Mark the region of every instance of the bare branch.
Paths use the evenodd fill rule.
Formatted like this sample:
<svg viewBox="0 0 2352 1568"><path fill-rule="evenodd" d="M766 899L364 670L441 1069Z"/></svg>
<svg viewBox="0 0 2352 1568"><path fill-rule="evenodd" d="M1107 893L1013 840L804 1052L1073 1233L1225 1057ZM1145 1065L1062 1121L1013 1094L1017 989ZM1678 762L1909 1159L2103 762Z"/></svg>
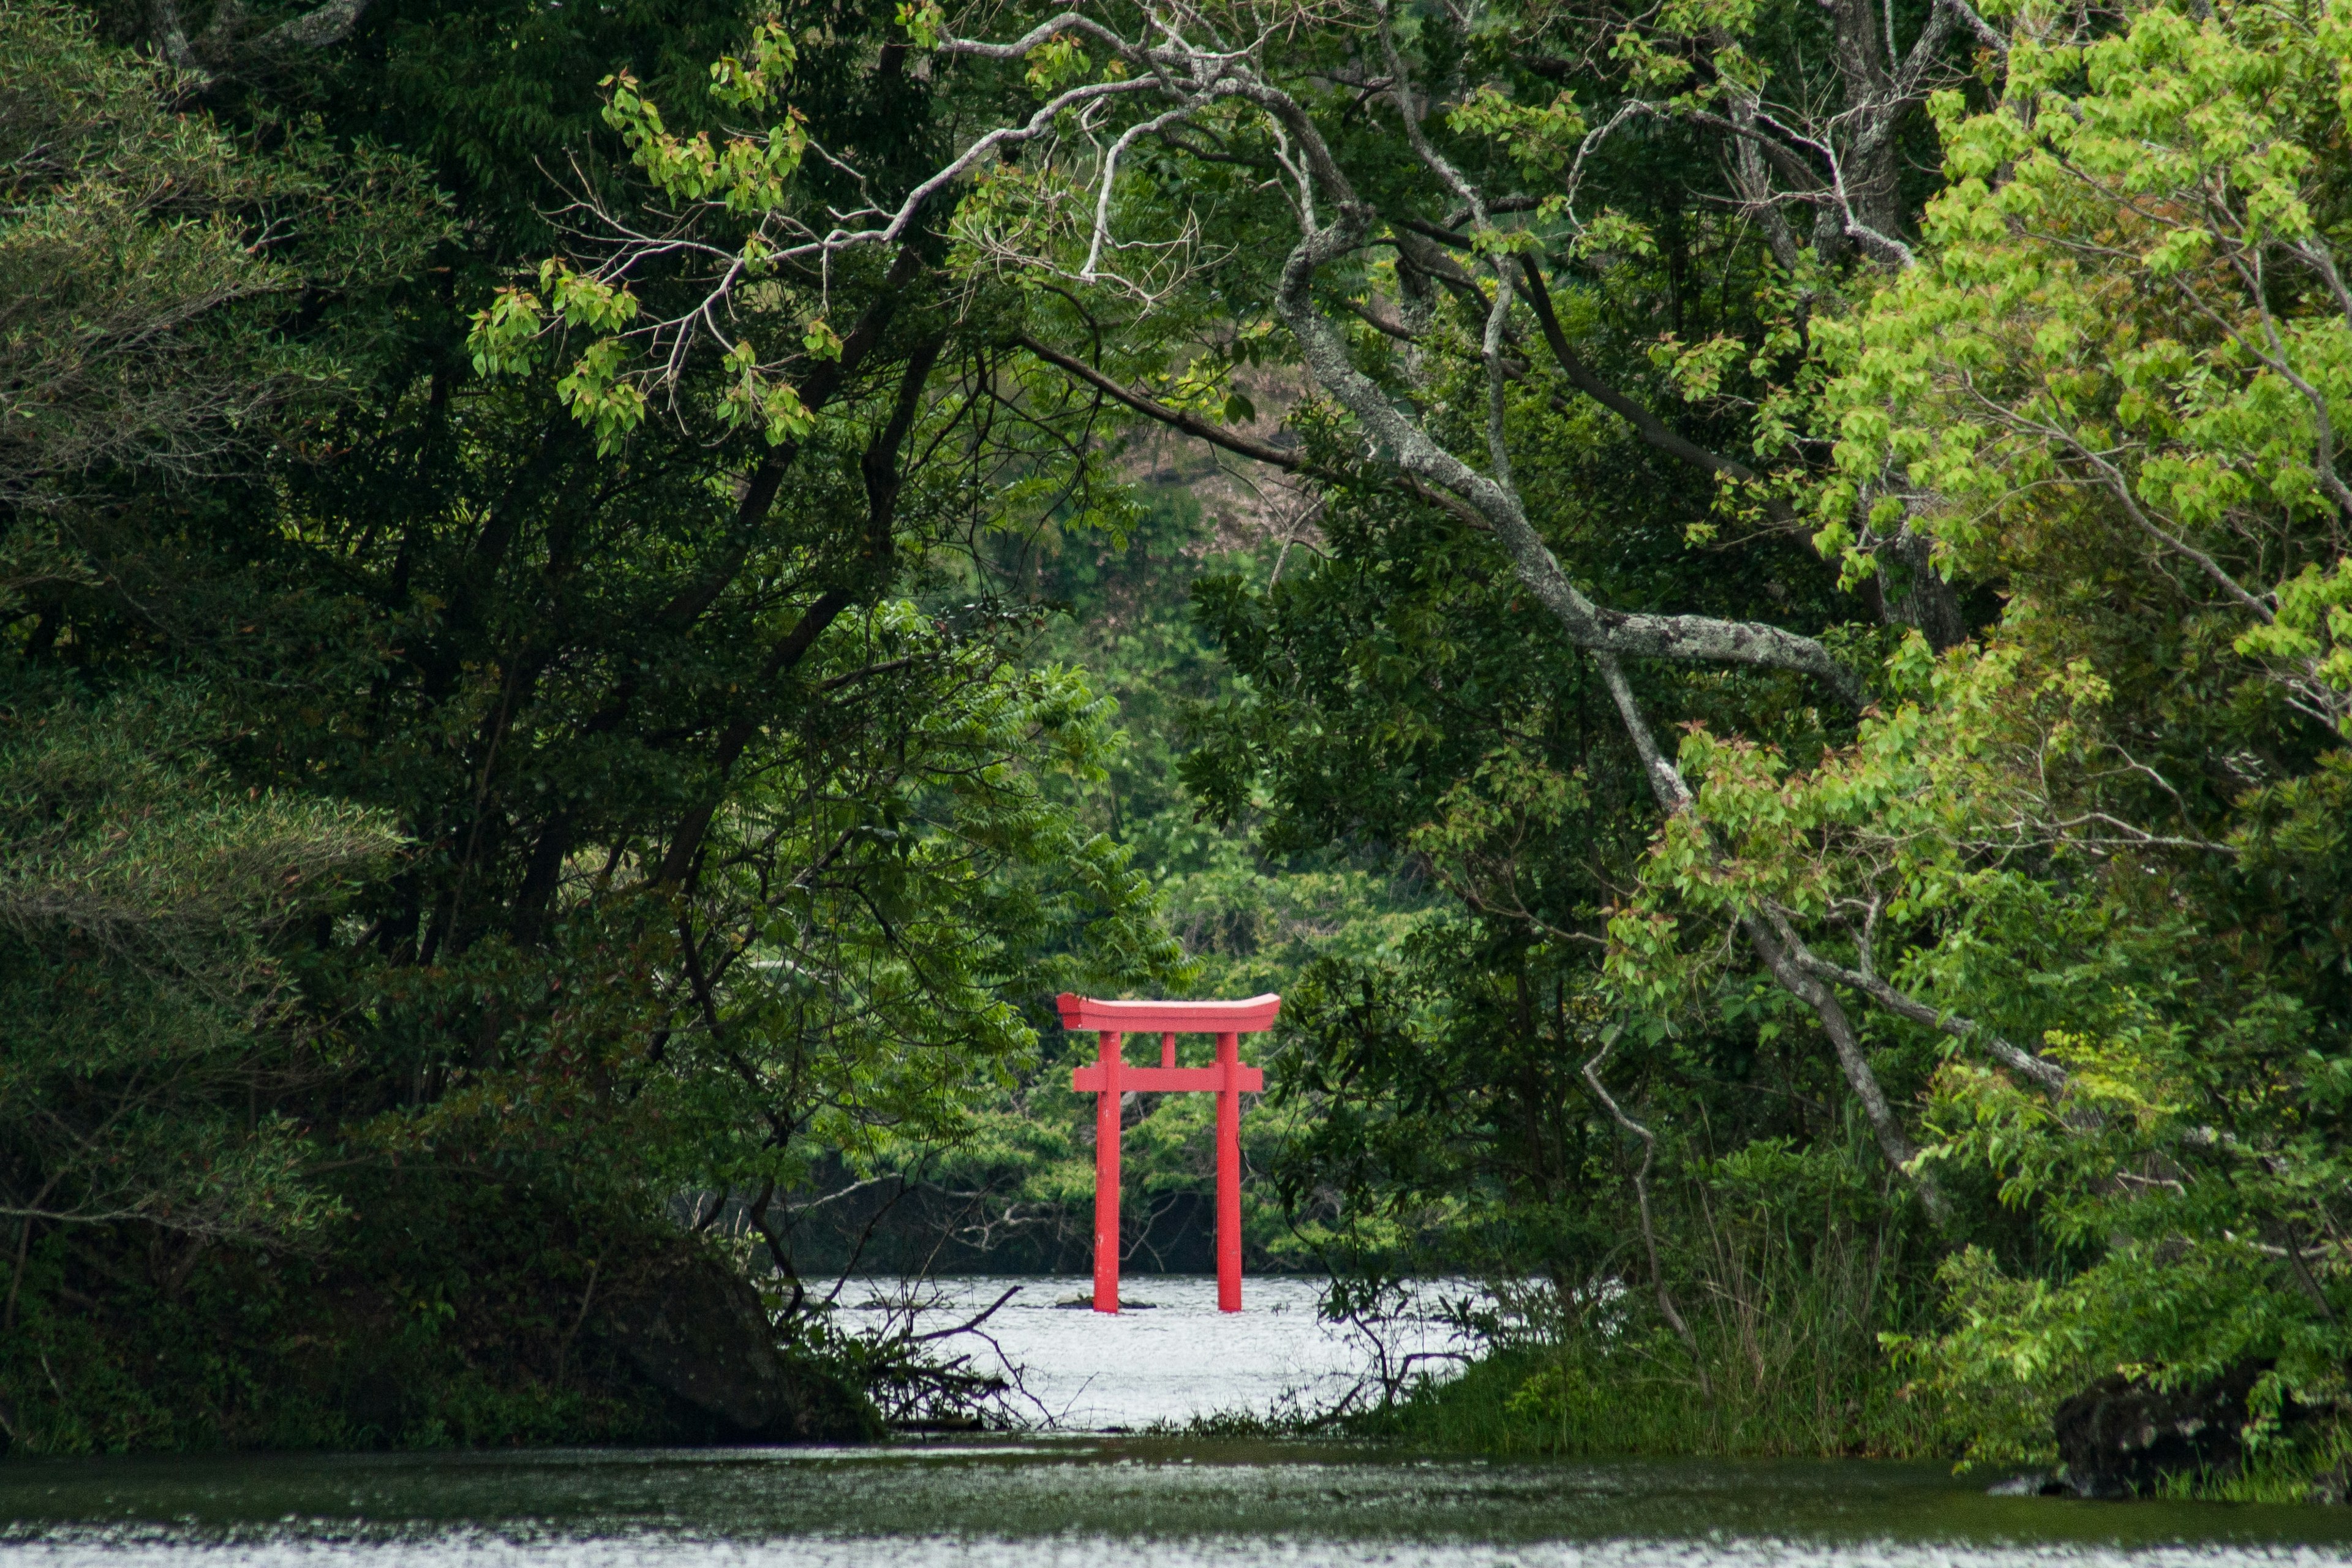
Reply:
<svg viewBox="0 0 2352 1568"><path fill-rule="evenodd" d="M1639 1217L1648 1258L1654 1293L1661 1313L1687 1350L1704 1397L1711 1404L1716 1396L1696 1336L1677 1309L1664 1279L1651 1205L1648 1179L1655 1156L1656 1137L1647 1127L1628 1116L1603 1085L1598 1069L1613 1049L1614 1037L1612 1033L1596 1054L1582 1065L1582 1075L1591 1091L1619 1125L1634 1135L1643 1143L1643 1157L1633 1177Z"/></svg>
<svg viewBox="0 0 2352 1568"><path fill-rule="evenodd" d="M1795 950L1796 961L1811 973L1864 993L1895 1015L1937 1029L1952 1037L1977 1042L2007 1066L2054 1089L2065 1088L2071 1077L2062 1066L2027 1051L1966 1016L1938 1010L1903 993L1873 974L1822 960L1800 943Z"/></svg>

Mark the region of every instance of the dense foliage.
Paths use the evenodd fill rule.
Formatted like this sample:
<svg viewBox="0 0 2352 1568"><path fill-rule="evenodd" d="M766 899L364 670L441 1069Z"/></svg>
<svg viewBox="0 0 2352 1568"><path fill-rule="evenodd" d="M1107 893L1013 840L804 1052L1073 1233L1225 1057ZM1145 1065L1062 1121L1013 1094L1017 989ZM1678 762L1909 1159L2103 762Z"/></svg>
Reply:
<svg viewBox="0 0 2352 1568"><path fill-rule="evenodd" d="M1047 785L1099 775L1113 744L1108 709L1076 671L1024 660L1035 617L971 586L971 542L996 523L999 471L1059 483L1040 440L1084 454L1083 411L1024 410L1000 433L984 335L944 314L908 268L835 271L845 331L804 440L784 446L682 415L615 448L576 422L559 374L478 374L465 352L466 320L561 191L529 165L424 164L439 149L379 142L373 93L476 102L483 56L429 83L415 45L451 48L463 29L382 12L340 70L300 83L307 115L273 108L261 82L208 121L177 78L103 46L63 11L10 12L12 56L52 87L22 101L23 176L6 244L83 234L51 299L17 295L29 374L11 377L11 430L30 433L11 489L10 1023L0 1160L13 1243L0 1392L16 1440L36 1447L623 1436L665 1430L662 1400L586 1334L594 1303L672 1255L671 1201L759 1241L793 1337L826 1335L800 1322L791 1214L814 1167L865 1169L945 1142L1035 1053L1034 1020L1055 988L1149 984L1176 959L1126 854ZM516 60L518 89L562 89L590 124L603 62L675 39L657 25L645 37L572 37L569 79ZM373 271L305 242L348 221L372 236ZM872 110L859 77L844 85L840 124ZM583 177L629 189L575 142ZM404 200L359 206L363 175ZM87 300L137 285L112 316Z"/></svg>
<svg viewBox="0 0 2352 1568"><path fill-rule="evenodd" d="M2337 1458L2352 1285L2343 1202L2352 1068L2352 489L2341 475L2352 310L2336 252L2351 218L2352 30L2329 5L1699 3L1624 12L1602 0L998 8L651 5L588 14L496 0L387 0L258 20L225 2L206 15L2 11L7 609L0 1212L14 1222L0 1412L27 1447L659 1435L671 1416L589 1323L596 1290L699 1244L766 1279L779 1339L877 1388L903 1386L832 1333L803 1275L860 1261L1066 1264L1088 1177L1085 1117L1038 1033L1056 989L1284 991L1286 1018L1250 1132L1255 1255L1333 1269L1336 1310L1375 1313L1401 1278L1455 1272L1495 1283L1490 1362L1389 1418L1496 1442L2046 1458L2057 1401L2113 1373L2172 1385L2252 1371L2256 1489ZM1130 1106L1138 1253L1193 1256L1207 1107L1180 1099Z"/></svg>

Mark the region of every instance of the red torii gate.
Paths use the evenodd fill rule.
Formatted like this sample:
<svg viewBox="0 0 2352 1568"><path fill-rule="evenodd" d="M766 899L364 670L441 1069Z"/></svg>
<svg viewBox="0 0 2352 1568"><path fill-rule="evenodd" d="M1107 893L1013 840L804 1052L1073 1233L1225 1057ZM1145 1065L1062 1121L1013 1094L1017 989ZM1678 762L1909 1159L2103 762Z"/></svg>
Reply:
<svg viewBox="0 0 2352 1568"><path fill-rule="evenodd" d="M1126 1089L1151 1092L1202 1090L1217 1092L1216 1145L1217 1149L1216 1227L1220 1310L1240 1310L1241 1247L1238 1132L1240 1092L1263 1089L1264 1071L1238 1061L1238 1036L1269 1029L1279 1009L1280 996L1270 994L1241 1001L1103 1001L1064 993L1056 998L1064 1029L1098 1031L1097 1064L1073 1070L1073 1089L1097 1093L1094 1310L1118 1312L1120 1247L1120 1096ZM1217 1038L1215 1066L1187 1069L1174 1065L1177 1033L1213 1033ZM1129 1068L1121 1056L1122 1033L1160 1033L1161 1058L1158 1068Z"/></svg>

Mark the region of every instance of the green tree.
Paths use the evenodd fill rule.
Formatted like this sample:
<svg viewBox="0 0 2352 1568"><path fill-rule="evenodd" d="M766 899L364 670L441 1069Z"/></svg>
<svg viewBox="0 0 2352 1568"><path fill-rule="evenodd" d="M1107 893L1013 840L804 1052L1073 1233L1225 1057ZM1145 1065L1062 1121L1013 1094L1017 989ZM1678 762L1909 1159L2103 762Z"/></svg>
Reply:
<svg viewBox="0 0 2352 1568"><path fill-rule="evenodd" d="M1676 1301L1675 1276L1723 1284L1670 1209L1782 1169L1762 1152L1784 1139L1850 1161L1856 1130L1917 1205L1864 1221L1952 1254L1949 1310L1972 1325L1921 1353L1968 1389L2006 1364L2013 1385L1982 1407L2031 1422L2065 1388L2117 1366L2178 1381L2254 1360L2297 1396L2334 1397L2333 1176L2337 791L2344 696L2334 223L2338 26L2325 10L2192 19L2161 6L2096 23L1937 3L1914 14L1706 9L1615 19L1607 65L1548 55L1569 16L1360 6L1291 30L1237 8L1150 26L1116 6L994 22L983 38L916 8L908 24L950 80L1021 79L1037 106L972 133L937 166L971 187L954 224L961 265L1027 291L1026 349L1127 410L1288 473L1326 500L1333 555L1268 594L1226 589L1208 613L1252 682L1192 764L1193 785L1227 814L1269 800L1271 841L1325 846L1356 834L1423 863L1501 943L1469 970L1560 964L1540 1110L1588 1091L1572 1121L1631 1183L1639 1259L1597 1266L1639 1278L1704 1394L1722 1392L1722 1359ZM1475 1163L1419 1169L1437 1127L1499 1174L1514 1147L1473 1097L1430 1108L1466 1065L1416 1081L1402 1063L1475 993L1336 974L1307 1047L1355 1129L1303 1154L1294 1191L1349 1171L1359 1197L1403 1216ZM1282 445L1249 429L1234 372L1287 356L1308 392ZM1916 1297L1868 1286L1848 1331L1914 1327ZM1632 498L1593 481L1632 455L1679 479ZM1940 141L1947 189L1905 184L1902 149ZM1784 1111L1716 1123L1740 1084L1787 1094ZM1693 206L1711 199L1755 218L1750 237L1709 235ZM881 205L866 231L798 243L867 243L907 216ZM1962 1417L1989 1454L2021 1428ZM2213 1300L2156 1321L2122 1302ZM1664 715L1694 728L1678 752L1659 739ZM1541 641L1485 646L1518 617Z"/></svg>
<svg viewBox="0 0 2352 1568"><path fill-rule="evenodd" d="M13 86L0 114L0 182L8 198L0 224L0 268L11 280L0 318L0 497L14 513L48 504L104 467L195 478L217 473L268 443L277 414L348 388L350 366L318 337L282 330L306 298L313 309L415 266L437 228L436 203L414 165L361 147L339 157L308 135L260 152L209 120L173 108L183 83L173 73L98 41L89 22L62 5L13 2L0 16L0 61Z"/></svg>
<svg viewBox="0 0 2352 1568"><path fill-rule="evenodd" d="M203 719L181 699L128 692L103 703L17 709L0 761L8 822L0 858L0 915L9 951L0 968L10 1025L0 1067L0 1215L14 1222L13 1264L0 1320L14 1330L35 1228L138 1225L188 1237L316 1247L341 1207L310 1169L319 1157L311 1129L276 1109L288 1089L336 1076L333 1037L300 1007L293 974L273 935L289 922L326 908L387 859L398 842L381 820L336 804L253 795L234 786L202 746Z"/></svg>
<svg viewBox="0 0 2352 1568"><path fill-rule="evenodd" d="M2061 1264L2037 1272L1977 1249L1948 1263L1954 1325L1914 1352L1979 1454L2046 1453L2049 1405L2090 1377L2126 1368L2181 1381L2250 1363L2271 1370L2261 1398L2325 1405L2343 1388L2345 1285L2336 1200L2343 1155L2346 680L2340 644L2347 510L2338 480L2345 300L2336 281L2344 183L2336 155L2345 39L2332 10L2284 7L2200 19L2151 6L2090 37L2029 10L2017 17L1997 100L1937 102L1951 184L1927 210L1927 252L1835 338L1842 374L1831 390L1842 475L1822 495L1824 517L1909 506L1951 570L2004 581L2012 603L1984 644L1933 662L1916 647L1897 658L1894 698L1854 750L1806 773L1700 735L1685 751L1726 809L1699 812L1738 852L1708 894L1772 904L1814 935L1817 972L1868 993L1917 992L1910 1016L1993 1060L1956 1054L1937 1077L1927 1158L1997 1180L2001 1201L2033 1217ZM1686 839L1655 879L1686 899Z"/></svg>
<svg viewBox="0 0 2352 1568"><path fill-rule="evenodd" d="M787 1226L816 1168L971 1137L970 1110L1034 1052L1035 1011L1059 984L1116 985L1173 962L1145 882L1043 782L1099 773L1110 743L1101 706L1074 673L1021 667L1031 617L970 593L961 544L1055 484L1076 408L998 430L987 339L961 330L920 245L830 275L839 333L817 332L793 298L799 431L723 418L732 368L689 355L660 419L593 431L572 368L470 363L467 321L546 237L561 156L616 212L665 199L599 125L597 80L619 65L653 78L680 41L737 34L737 13L532 18L496 6L371 10L320 73L217 72L205 89L221 132L192 111L118 114L131 167L161 133L310 149L327 199L372 163L371 133L433 162L451 196L437 250L373 289L224 300L260 359L226 378L244 389L282 363L332 376L332 397L197 409L182 447L206 457L203 485L158 442L81 455L71 569L32 583L7 655L13 692L140 690L163 674L202 698L206 774L255 805L257 844L311 810L403 841L381 872L278 933L244 1035L187 1044L203 1070L153 1143L237 1160L205 1097L241 1083L257 1183L310 1226L305 1249L225 1223L172 1229L109 1199L102 1225L25 1203L18 1329L0 1399L34 1447L679 1436L662 1393L629 1365L602 1304L657 1269L742 1264L709 1236L680 1255L670 1205L698 1191L698 1231L727 1215L772 1235L757 1272L794 1268ZM862 125L884 153L927 135L920 89L848 19L801 67L823 135ZM42 1105L100 1069L92 1044L21 1082ZM805 1351L826 1344L816 1303L786 1290L778 1332ZM194 864L206 818L191 806L155 826ZM186 84L89 52L150 98ZM690 298L691 272L649 279L656 302ZM272 1068L329 1040L318 1074ZM320 113L316 136L282 129L297 108ZM194 36L244 26L222 8ZM69 1140L27 1157L70 1163Z"/></svg>

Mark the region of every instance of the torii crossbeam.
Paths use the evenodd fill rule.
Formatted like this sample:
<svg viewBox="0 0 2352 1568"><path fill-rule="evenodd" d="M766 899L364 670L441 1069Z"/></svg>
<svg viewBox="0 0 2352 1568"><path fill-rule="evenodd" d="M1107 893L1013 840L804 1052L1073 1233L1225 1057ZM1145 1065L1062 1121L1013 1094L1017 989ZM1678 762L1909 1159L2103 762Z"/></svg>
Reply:
<svg viewBox="0 0 2352 1568"><path fill-rule="evenodd" d="M1218 1307L1228 1313L1240 1310L1241 1240L1238 1130L1240 1093L1263 1089L1264 1071L1238 1061L1238 1035L1271 1028L1281 997L1271 994L1240 1001L1104 1001L1062 993L1056 1000L1065 1029L1097 1031L1098 1054L1096 1065L1073 1070L1073 1089L1097 1094L1094 1310L1118 1312L1120 1251L1120 1100L1123 1092L1213 1091L1218 1095L1216 1121ZM1175 1037L1181 1032L1216 1035L1216 1064L1211 1068L1185 1068L1175 1066ZM1160 1033L1162 1057L1158 1068L1129 1068L1121 1058L1124 1033Z"/></svg>

